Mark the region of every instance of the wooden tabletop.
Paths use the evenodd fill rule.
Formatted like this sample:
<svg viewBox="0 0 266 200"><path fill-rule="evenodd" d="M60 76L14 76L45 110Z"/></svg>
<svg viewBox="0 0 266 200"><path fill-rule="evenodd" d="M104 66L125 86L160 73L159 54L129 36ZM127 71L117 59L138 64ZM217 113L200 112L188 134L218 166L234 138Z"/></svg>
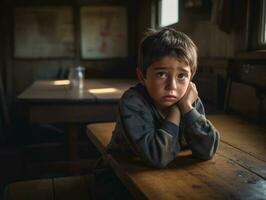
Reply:
<svg viewBox="0 0 266 200"><path fill-rule="evenodd" d="M17 98L23 102L26 103L29 108L29 121L33 123L86 123L100 121L111 121L116 118L117 104L124 91L137 83L137 80L131 79L86 79L84 82L84 89L74 89L70 87L68 80L40 80L36 81L28 88L20 94Z"/></svg>
<svg viewBox="0 0 266 200"><path fill-rule="evenodd" d="M40 80L36 81L28 88L20 94L17 98L24 101L41 103L42 102L54 102L52 103L59 102L111 102L118 101L121 96L125 90L137 83L137 81L133 79L86 79L84 82L84 88L82 89L71 88L68 80Z"/></svg>
<svg viewBox="0 0 266 200"><path fill-rule="evenodd" d="M245 121L235 117L220 116L208 116L221 132L221 142L217 153L212 160L201 162L191 156L191 151L184 151L179 154L177 158L164 169L155 169L148 167L140 160L136 158L125 158L118 155L109 155L105 153L107 159L116 173L132 194L138 198L143 199L238 199L266 199L266 163L264 159L266 154L265 143L266 140L265 127L251 126ZM109 143L115 123L101 123L88 125L89 130L87 135L100 151L104 154L106 146ZM228 130L224 123L229 120L229 123L237 123L236 129L240 128L242 134L237 134L232 130Z"/></svg>

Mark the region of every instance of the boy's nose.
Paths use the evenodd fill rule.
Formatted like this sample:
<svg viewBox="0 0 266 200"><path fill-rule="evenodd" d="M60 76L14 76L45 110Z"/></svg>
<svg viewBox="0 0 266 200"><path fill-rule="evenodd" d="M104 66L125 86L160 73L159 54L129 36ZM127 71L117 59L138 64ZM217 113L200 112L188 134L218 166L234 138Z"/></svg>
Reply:
<svg viewBox="0 0 266 200"><path fill-rule="evenodd" d="M169 78L167 81L166 89L169 90L173 90L177 88L177 83L175 78Z"/></svg>

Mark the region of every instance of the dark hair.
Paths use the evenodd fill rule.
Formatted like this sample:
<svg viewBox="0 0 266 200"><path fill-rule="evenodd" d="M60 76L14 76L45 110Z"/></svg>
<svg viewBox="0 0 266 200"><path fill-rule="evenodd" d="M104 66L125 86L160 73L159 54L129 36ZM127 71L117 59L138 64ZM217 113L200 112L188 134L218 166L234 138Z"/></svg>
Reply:
<svg viewBox="0 0 266 200"><path fill-rule="evenodd" d="M171 28L161 28L163 29L155 30L151 29L146 32L146 36L142 40L140 44L139 49L138 68L140 69L144 76L146 76L146 72L148 67L155 61L165 56L174 56L179 60L184 62L191 67L191 71L193 76L195 74L197 66L197 48L193 41L185 34L181 32L175 30Z"/></svg>

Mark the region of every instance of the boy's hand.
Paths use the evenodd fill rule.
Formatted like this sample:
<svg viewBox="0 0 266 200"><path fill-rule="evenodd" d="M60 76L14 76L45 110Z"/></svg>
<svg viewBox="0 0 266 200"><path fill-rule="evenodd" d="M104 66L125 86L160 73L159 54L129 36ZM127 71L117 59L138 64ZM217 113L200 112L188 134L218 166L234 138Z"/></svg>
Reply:
<svg viewBox="0 0 266 200"><path fill-rule="evenodd" d="M169 109L168 115L166 117L167 120L170 121L178 126L180 122L181 114L181 112L179 108L175 103L174 105L172 105Z"/></svg>
<svg viewBox="0 0 266 200"><path fill-rule="evenodd" d="M192 107L193 102L195 102L198 97L198 92L196 88L196 85L194 83L190 82L186 92L184 96L177 102L178 107L179 107L182 114L182 115L188 112L193 109L193 105Z"/></svg>

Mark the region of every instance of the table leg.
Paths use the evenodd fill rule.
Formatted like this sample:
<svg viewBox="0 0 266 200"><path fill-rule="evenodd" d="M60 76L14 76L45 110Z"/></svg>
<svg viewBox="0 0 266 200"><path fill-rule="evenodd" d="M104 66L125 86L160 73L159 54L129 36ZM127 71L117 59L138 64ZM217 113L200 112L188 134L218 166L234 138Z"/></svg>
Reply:
<svg viewBox="0 0 266 200"><path fill-rule="evenodd" d="M74 161L78 160L78 141L79 125L74 123L69 123L66 128L67 140L67 146L68 158L70 161Z"/></svg>

